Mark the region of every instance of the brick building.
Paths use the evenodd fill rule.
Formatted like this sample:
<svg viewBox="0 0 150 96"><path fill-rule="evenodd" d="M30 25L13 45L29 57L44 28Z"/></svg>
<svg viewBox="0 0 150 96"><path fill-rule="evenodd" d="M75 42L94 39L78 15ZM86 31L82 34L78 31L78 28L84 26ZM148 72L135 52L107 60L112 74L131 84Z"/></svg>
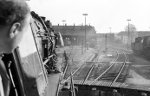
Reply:
<svg viewBox="0 0 150 96"><path fill-rule="evenodd" d="M65 26L55 25L53 27L55 31L56 32L60 32L62 35L64 42L65 45L73 45L71 44L75 45L79 45L85 43L85 26L81 25L82 26L74 26L76 25L71 26L63 25ZM88 27L86 24L86 39L87 43L90 42L93 38L94 40L94 37L96 34L95 28L94 27L89 25Z"/></svg>

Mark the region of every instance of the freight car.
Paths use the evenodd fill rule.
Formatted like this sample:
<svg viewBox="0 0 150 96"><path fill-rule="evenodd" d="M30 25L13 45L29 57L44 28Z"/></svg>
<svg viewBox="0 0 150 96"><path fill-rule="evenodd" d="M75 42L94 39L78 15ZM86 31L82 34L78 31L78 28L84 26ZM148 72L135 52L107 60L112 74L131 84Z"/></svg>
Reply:
<svg viewBox="0 0 150 96"><path fill-rule="evenodd" d="M139 56L143 57L147 59L150 59L150 36L142 36L144 37L139 37L135 38L135 42L132 43L131 46L134 53Z"/></svg>

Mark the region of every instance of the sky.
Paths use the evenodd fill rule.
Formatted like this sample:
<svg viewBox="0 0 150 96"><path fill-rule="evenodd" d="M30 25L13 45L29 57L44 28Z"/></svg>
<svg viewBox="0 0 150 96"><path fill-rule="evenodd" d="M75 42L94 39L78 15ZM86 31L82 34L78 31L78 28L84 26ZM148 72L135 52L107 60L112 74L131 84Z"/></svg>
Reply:
<svg viewBox="0 0 150 96"><path fill-rule="evenodd" d="M97 33L109 33L110 31L110 26L111 28L111 32L117 32L124 31L126 26L128 25L127 19L131 19L132 20L128 23L134 24L137 29L137 31L149 31L150 29L150 0L31 0L27 2L29 3L29 5L33 11L34 11L40 15L44 16L52 22L52 25L60 24L61 25L63 24L62 20L66 20L65 24L66 23L68 25L80 25L85 24L85 18L83 15L83 13L87 13L88 15L86 18L86 24L94 26Z"/></svg>

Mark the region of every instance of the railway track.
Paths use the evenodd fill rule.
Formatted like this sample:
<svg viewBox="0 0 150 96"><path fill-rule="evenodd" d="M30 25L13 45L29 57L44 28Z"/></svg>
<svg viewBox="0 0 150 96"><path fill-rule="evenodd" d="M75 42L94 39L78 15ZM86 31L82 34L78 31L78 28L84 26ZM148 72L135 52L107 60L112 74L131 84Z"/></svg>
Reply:
<svg viewBox="0 0 150 96"><path fill-rule="evenodd" d="M88 80L90 76L92 71L93 71L94 67L95 69L98 64L99 66L99 63L101 63L99 60L101 56L102 55L99 55L95 56L94 60L91 62L86 62L79 67L74 71L72 70L73 73L72 74L74 78L74 80L78 80L81 82L79 83L85 84L87 80ZM70 76L66 76L64 81L63 82L63 83L69 80L70 78ZM111 65L108 64L108 66L105 66L106 68ZM114 60L112 61L110 62L112 62L116 61ZM71 71L71 68L67 68L70 69Z"/></svg>
<svg viewBox="0 0 150 96"><path fill-rule="evenodd" d="M124 52L120 53L121 52L117 52L118 54L116 58L116 59L113 60L110 64L107 62L103 62L103 64L100 64L102 62L96 62L92 64L91 65L90 67L89 65L91 64L87 65L89 66L88 68L85 67L86 70L90 70L88 71L82 71L78 71L78 74L83 74L83 72L84 72L84 75L82 75L82 79L81 76L79 79L77 76L73 76L75 77L74 79L75 81L78 80L77 83L77 84L88 85L96 85L101 83L99 82L103 83L103 81L108 84L104 84L104 85L111 86L116 86L116 83L123 83L123 80L124 82L126 75L127 77L128 63L127 65L128 61L127 55ZM101 68L97 67L98 64L98 66L100 65ZM82 68L80 69L82 70ZM109 64L106 64L107 63Z"/></svg>
<svg viewBox="0 0 150 96"><path fill-rule="evenodd" d="M99 84L100 86L100 82L103 83L103 82L108 83L103 85L111 86L115 86L115 85L117 82L122 83L125 79L126 75L127 77L128 63L128 59L126 54L122 51L122 53L119 49L119 53L117 50L117 54L116 58L109 62L101 62L97 59L99 59L99 56L98 56L93 60L95 61L90 62L86 62L79 67L77 68L73 71L72 72L73 78L75 82L75 84L88 85L95 85ZM63 83L69 80L70 78L69 74L62 83Z"/></svg>
<svg viewBox="0 0 150 96"><path fill-rule="evenodd" d="M81 75L80 73L82 73L81 71L85 71L83 73L89 72L89 70L91 67L94 66L94 63L93 62L95 62L98 58L97 58L98 56L95 55L94 58L91 60L92 62L86 62L85 60L84 64L81 65L82 65L76 68L73 69L73 68L71 68L71 65L70 68L69 67L67 68L68 69L68 73L66 72L64 77L65 80L62 83L63 83L67 81L70 79L70 74L69 73L72 72L72 74L73 76L76 76L81 78L81 77L85 77L84 75L86 75L86 74ZM76 66L76 64L73 64L74 66ZM82 69L84 69L82 70ZM89 58L90 59L90 58ZM92 63L92 64L91 63ZM73 66L72 66L73 67ZM79 76L80 75L80 76Z"/></svg>
<svg viewBox="0 0 150 96"><path fill-rule="evenodd" d="M64 78L64 74L62 77L59 77L59 81L57 86L56 95L57 96L59 96L60 87L61 83L61 79ZM72 54L73 46L70 51L68 52L70 53L66 53L67 57L70 57L73 58ZM66 73L67 70L69 65L68 66L68 62L65 66L64 72L62 73ZM70 58L68 58L68 59L69 59Z"/></svg>
<svg viewBox="0 0 150 96"><path fill-rule="evenodd" d="M85 80L85 84L86 84L90 85L94 83L100 78L109 70L111 69L109 68L113 68L111 67L115 64L114 63L110 63L110 65L108 64L104 63L106 64L102 64L107 67L105 67L101 68L97 73L96 71L96 75L94 71L96 70L93 70L94 75L93 73L94 76L90 75L89 76L87 80L87 84ZM110 62L116 62L119 57L118 53L116 58L117 59L115 59L112 61ZM92 80L92 82L88 82L88 80ZM105 65L109 65L110 66L107 66ZM92 74L92 73L91 72L91 74ZM100 75L99 76L99 74L100 74Z"/></svg>
<svg viewBox="0 0 150 96"><path fill-rule="evenodd" d="M129 53L121 49L119 49L117 53L117 57L112 61L110 62L106 62L95 59L93 62L87 62L84 64L73 73L74 84L78 85L90 85L103 86L112 87L114 90L117 87L121 88L119 87L127 88L126 83L124 83L126 77L128 72L129 66L129 60L128 55ZM66 81L69 80L69 76L66 80ZM100 56L96 57L99 58L99 57ZM81 86L77 86L79 87Z"/></svg>
<svg viewBox="0 0 150 96"><path fill-rule="evenodd" d="M112 64L104 71L95 79L91 82L88 83L88 85L93 85L97 82L101 81L108 82L107 86L115 86L116 82L123 82L127 74L126 73L128 72L126 72L128 68L127 66L127 62L128 60L127 56L124 52L122 53L118 53L118 56L116 60L114 61L116 62L112 62Z"/></svg>

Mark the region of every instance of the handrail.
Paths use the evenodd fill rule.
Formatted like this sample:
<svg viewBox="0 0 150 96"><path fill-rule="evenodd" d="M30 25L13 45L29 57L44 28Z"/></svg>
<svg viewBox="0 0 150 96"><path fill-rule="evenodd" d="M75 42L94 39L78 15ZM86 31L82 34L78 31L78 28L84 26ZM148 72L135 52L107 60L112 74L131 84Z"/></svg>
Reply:
<svg viewBox="0 0 150 96"><path fill-rule="evenodd" d="M43 63L45 66L47 62L48 63L50 59L55 55L53 54L49 56Z"/></svg>

